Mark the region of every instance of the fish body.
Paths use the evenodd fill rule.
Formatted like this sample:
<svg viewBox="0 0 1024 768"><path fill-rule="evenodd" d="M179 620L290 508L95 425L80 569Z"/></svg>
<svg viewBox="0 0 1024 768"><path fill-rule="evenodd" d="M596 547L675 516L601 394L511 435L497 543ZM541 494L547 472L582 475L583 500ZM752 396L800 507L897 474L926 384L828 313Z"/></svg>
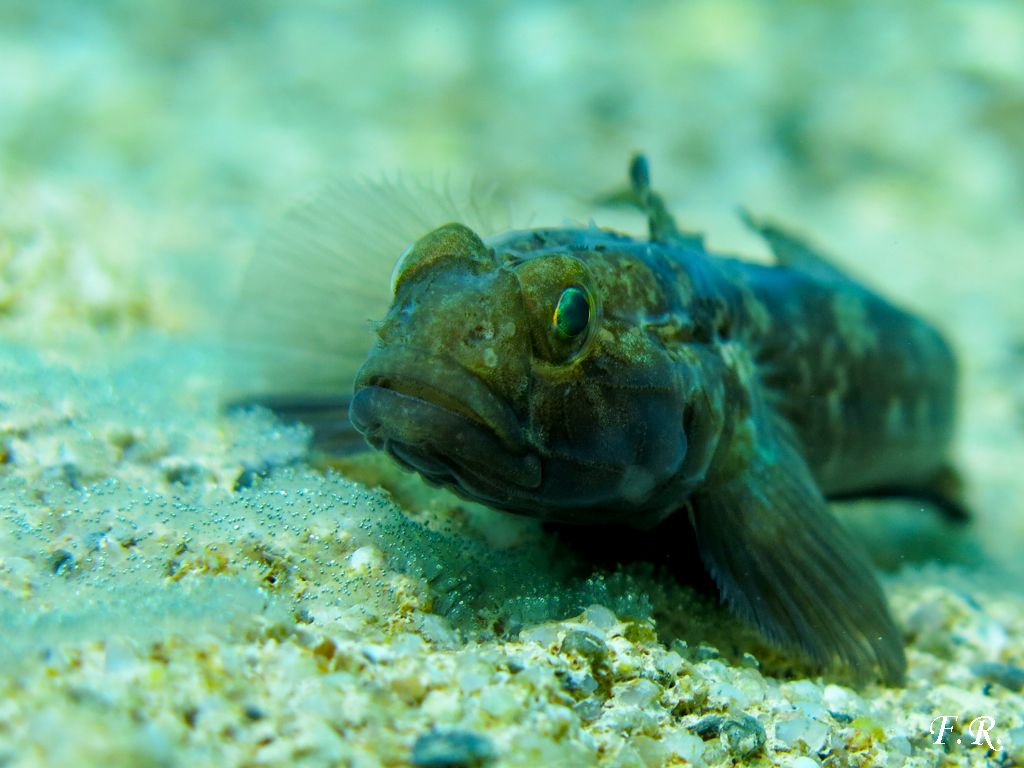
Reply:
<svg viewBox="0 0 1024 768"><path fill-rule="evenodd" d="M650 185L645 160L635 158L625 198L649 214L650 239L637 239L593 227L513 231L486 239L455 222L426 234L404 254L394 270L392 307L377 327L378 341L356 377L349 418L367 441L428 480L498 509L550 520L583 524L615 523L650 528L674 513L689 515L703 559L733 610L755 622L771 640L796 647L823 666L839 661L861 678L876 670L890 683L901 680L905 665L900 635L866 559L828 510L826 498L906 491L941 497L935 483L947 476L954 417L956 370L952 352L937 331L924 321L893 306L780 229L747 220L770 244L778 263L771 267L710 254L699 238L681 233Z"/></svg>

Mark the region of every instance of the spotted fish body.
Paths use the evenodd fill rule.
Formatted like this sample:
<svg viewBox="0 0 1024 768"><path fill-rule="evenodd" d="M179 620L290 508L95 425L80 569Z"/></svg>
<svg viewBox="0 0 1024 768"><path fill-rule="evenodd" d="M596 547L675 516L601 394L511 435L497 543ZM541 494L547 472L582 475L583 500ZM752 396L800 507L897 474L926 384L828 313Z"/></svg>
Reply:
<svg viewBox="0 0 1024 768"><path fill-rule="evenodd" d="M393 304L377 331L379 339L356 378L349 418L370 443L435 483L499 509L551 520L584 524L613 523L648 528L676 513L689 515L702 557L729 604L779 644L794 646L824 666L839 661L863 679L875 670L890 683L900 681L905 667L901 638L865 558L832 516L825 498L907 491L940 497L936 478L946 477L957 379L952 354L938 333L923 321L896 308L780 230L750 222L769 242L778 264L769 267L711 255L698 238L681 234L650 185L643 158L635 159L626 198L649 214L651 237L645 241L594 228L514 231L485 240L456 223L424 235L395 267Z"/></svg>

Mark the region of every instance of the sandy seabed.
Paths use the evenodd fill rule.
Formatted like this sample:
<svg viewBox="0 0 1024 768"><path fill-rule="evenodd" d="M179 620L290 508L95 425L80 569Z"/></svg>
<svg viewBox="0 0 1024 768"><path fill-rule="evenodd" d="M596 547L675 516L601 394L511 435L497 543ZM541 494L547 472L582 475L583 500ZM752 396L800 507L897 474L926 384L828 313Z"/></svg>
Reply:
<svg viewBox="0 0 1024 768"><path fill-rule="evenodd" d="M880 765L1014 765L1024 763L1024 472L1024 218L1024 13L1015 2L818 5L718 2L620 4L328 4L222 3L207 9L176 3L47 4L0 9L0 765L14 766L393 765L443 766ZM937 322L958 348L964 375L958 455L976 519L956 529L910 504L863 502L836 509L873 555L908 649L908 684L900 690L817 676L770 649L707 598L639 561L618 568L592 565L538 526L461 502L369 457L329 470L310 464L308 432L261 411L224 413L222 327L255 244L290 204L336 175L470 171L500 181L517 219L533 224L580 219L640 230L637 218L593 210L586 198L619 182L629 152L645 149L657 182L687 228L707 233L712 248L766 257L732 215L738 203L792 224L881 291ZM938 717L955 728L937 744Z"/></svg>

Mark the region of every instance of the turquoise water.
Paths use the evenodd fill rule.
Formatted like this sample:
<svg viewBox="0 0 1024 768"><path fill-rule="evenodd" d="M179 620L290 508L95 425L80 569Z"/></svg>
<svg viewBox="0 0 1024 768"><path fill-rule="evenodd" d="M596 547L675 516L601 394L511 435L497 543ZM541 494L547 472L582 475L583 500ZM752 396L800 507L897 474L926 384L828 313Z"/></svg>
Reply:
<svg viewBox="0 0 1024 768"><path fill-rule="evenodd" d="M10 765L426 765L432 748L470 765L651 765L749 760L768 765L977 763L983 758L1024 761L1022 565L1024 426L1023 304L1024 12L1013 2L756 3L545 3L38 3L0 7L0 614L5 640L0 655L0 759ZM884 586L909 650L908 687L853 689L790 663L703 598L641 563L624 568L581 562L540 528L431 491L381 461L347 464L333 474L309 463L307 430L278 423L268 413L224 414L223 328L254 307L237 304L248 261L288 209L335 179L402 174L442 187L446 176L498 183L500 216L519 226L590 220L642 234L640 217L595 209L591 197L619 184L632 151L650 156L655 182L686 229L705 233L712 248L765 260L767 252L735 219L737 204L788 223L886 295L929 318L951 338L961 359L963 391L956 453L977 519L955 531L910 504L863 502L837 510L883 567ZM1006 749L934 744L933 716L992 717ZM750 755L730 734L748 727L756 719ZM375 210L379 227L404 218ZM381 482L398 504L366 488Z"/></svg>

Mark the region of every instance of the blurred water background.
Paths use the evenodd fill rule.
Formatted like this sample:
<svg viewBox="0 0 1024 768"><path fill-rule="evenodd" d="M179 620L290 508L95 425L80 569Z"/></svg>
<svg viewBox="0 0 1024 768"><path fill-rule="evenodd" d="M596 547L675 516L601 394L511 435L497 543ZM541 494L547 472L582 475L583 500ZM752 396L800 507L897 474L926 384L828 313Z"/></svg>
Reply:
<svg viewBox="0 0 1024 768"><path fill-rule="evenodd" d="M954 341L963 365L962 429L956 450L978 519L969 531L925 530L908 510L864 504L860 525L879 559L899 568L907 546L939 556L939 563L912 565L921 583L955 583L958 590L997 578L1004 589L1024 579L1024 300L1024 6L1012 0L931 0L840 2L725 0L614 2L183 2L178 0L75 2L0 3L0 334L8 348L4 381L5 503L24 511L33 492L73 465L86 482L138 482L157 493L181 485L179 473L197 465L212 484L228 476L227 465L255 467L276 449L296 461L302 437L288 432L282 449L265 446L273 425L218 427L209 375L213 345L255 244L290 205L335 177L466 174L498 182L516 221L531 223L595 219L642 233L638 217L593 210L589 198L619 184L630 152L647 152L656 184L687 229L706 232L711 248L765 258L765 250L734 218L737 204L790 224L886 295L932 319ZM66 593L46 591L13 565L20 537L6 535L4 588L12 594L48 594L52 610ZM127 459L136 430L154 426L174 450ZM66 544L36 528L40 561L59 572ZM54 427L63 417L73 423L74 438ZM162 395L175 404L161 413Z"/></svg>

